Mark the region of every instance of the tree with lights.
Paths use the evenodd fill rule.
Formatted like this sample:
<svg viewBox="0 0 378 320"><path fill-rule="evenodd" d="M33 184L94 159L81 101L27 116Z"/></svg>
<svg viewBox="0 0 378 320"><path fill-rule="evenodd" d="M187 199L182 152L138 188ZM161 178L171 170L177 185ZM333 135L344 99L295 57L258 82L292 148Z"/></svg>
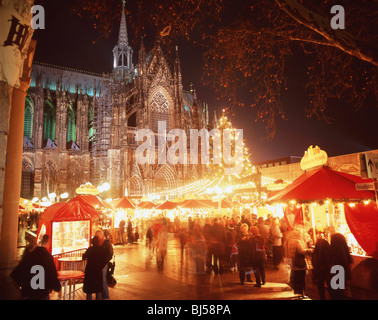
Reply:
<svg viewBox="0 0 378 320"><path fill-rule="evenodd" d="M203 48L204 65L203 82L216 90L220 99L225 99L230 109L241 106L247 106L247 102L240 99L242 91L249 91L248 105L256 110L256 121L264 122L268 138L274 138L277 119L285 119L286 115L282 100L288 88L287 81L294 77L288 64L298 57L303 61L303 87L308 99L305 109L307 117L315 117L328 122L332 121L328 113L330 101L347 102L357 110L369 104L376 105L378 76L378 46L376 29L377 19L376 1L366 0L357 1L353 0L237 0L233 1L215 0L172 0L158 1L146 0L127 3L128 20L135 36L135 46L142 36L164 30L162 44L172 51L175 43L180 39L185 39ZM91 16L95 28L102 34L108 36L116 26L113 18L120 15L121 1L85 0L77 0L75 10L77 14ZM335 15L330 12L335 5L345 8L345 29L334 29L330 24Z"/></svg>
<svg viewBox="0 0 378 320"><path fill-rule="evenodd" d="M210 176L220 178L227 177L227 181L232 182L238 181L242 178L255 174L256 170L250 161L250 155L244 141L240 144L236 143L236 141L239 136L240 132L233 128L231 121L228 118L223 109L222 115L218 121L215 135L210 136L209 145L209 158L208 171ZM234 163L230 164L224 157L226 151L224 147L230 141L231 143L231 157L235 157ZM242 166L240 173L234 174L227 174L227 168L237 167ZM241 158L236 157L240 154Z"/></svg>

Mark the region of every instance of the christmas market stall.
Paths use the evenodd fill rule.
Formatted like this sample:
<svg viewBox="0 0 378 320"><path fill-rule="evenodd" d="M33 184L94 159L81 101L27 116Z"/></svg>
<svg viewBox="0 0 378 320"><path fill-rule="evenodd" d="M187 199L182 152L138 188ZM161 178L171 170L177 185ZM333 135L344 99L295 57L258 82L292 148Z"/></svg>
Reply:
<svg viewBox="0 0 378 320"><path fill-rule="evenodd" d="M123 198L118 199L113 202L113 206L114 210L113 209L112 227L113 243L118 243L120 242L119 235L119 227L122 220L126 223L127 223L129 219L133 219L134 216L135 206L127 197L123 197Z"/></svg>
<svg viewBox="0 0 378 320"><path fill-rule="evenodd" d="M282 215L286 220L289 230L295 227L295 223L303 224L311 237L310 245L314 246L320 237L330 241L332 234L337 233L344 235L353 258L352 272L355 274L354 278L355 282L350 284L349 297L359 295L370 290L356 279L362 278L357 266L372 258L370 255L374 255L378 248L378 220L377 216L378 212L377 205L375 201L375 192L359 186L373 184L373 179L364 179L358 176L336 171L325 166L305 172L288 186L267 199L269 205L281 208ZM317 292L306 284L308 292ZM309 279L306 283L313 284Z"/></svg>
<svg viewBox="0 0 378 320"><path fill-rule="evenodd" d="M92 220L99 217L97 210L91 205L80 198L74 198L66 203L62 202L54 204L47 208L41 216L37 233L37 240L39 244L42 239L43 235L48 234L50 239L47 247L48 251L54 256L81 250L89 247L92 231Z"/></svg>

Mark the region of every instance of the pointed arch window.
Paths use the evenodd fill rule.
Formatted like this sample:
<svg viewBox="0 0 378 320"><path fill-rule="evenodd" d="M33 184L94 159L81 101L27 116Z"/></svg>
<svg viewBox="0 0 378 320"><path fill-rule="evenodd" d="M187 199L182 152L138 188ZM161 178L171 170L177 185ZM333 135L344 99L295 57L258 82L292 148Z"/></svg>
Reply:
<svg viewBox="0 0 378 320"><path fill-rule="evenodd" d="M68 106L67 115L67 142L72 142L70 141L76 142L76 118L75 113L71 105Z"/></svg>
<svg viewBox="0 0 378 320"><path fill-rule="evenodd" d="M44 132L43 136L44 138L44 142L46 142L49 138L53 141L55 141L55 106L53 105L51 101L47 100L45 101L44 114Z"/></svg>
<svg viewBox="0 0 378 320"><path fill-rule="evenodd" d="M30 97L26 97L25 105L24 118L24 136L25 136L30 140L32 139L33 131L33 120L34 112L33 103Z"/></svg>
<svg viewBox="0 0 378 320"><path fill-rule="evenodd" d="M154 132L158 132L158 122L161 121L165 121L166 123L166 128L168 132L169 130L169 103L167 99L161 91L158 91L152 98L151 100L150 127Z"/></svg>

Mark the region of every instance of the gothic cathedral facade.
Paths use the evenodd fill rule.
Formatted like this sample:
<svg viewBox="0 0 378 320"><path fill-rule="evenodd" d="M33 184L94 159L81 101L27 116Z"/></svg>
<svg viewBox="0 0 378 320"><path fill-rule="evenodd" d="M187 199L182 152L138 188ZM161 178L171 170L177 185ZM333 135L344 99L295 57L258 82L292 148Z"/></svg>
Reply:
<svg viewBox="0 0 378 320"><path fill-rule="evenodd" d="M174 188L201 177L206 169L205 165L138 164L134 157L137 146L135 136L138 129L147 128L157 133L158 121L166 121L167 130L175 128L184 129L189 137L189 130L193 128L198 129L209 128L209 114L207 105L198 103L195 91L184 91L177 47L173 70L169 68L158 39L151 51L147 53L142 41L137 64L133 65L133 51L128 42L125 13L123 9L118 42L113 51L113 71L107 74L98 74L34 62L32 70L32 79L25 103L24 138L21 196L25 198L44 197L51 193L60 194L67 191L71 197L75 196L75 189L88 181L97 186L107 182L112 186L106 197L139 196Z"/></svg>

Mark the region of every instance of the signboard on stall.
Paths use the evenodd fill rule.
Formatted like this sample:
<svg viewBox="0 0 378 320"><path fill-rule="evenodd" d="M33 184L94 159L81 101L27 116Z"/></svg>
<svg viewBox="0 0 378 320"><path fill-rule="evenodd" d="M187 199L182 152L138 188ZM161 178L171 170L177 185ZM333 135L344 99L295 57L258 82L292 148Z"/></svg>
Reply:
<svg viewBox="0 0 378 320"><path fill-rule="evenodd" d="M356 190L361 191L375 190L374 182L370 182L366 183L356 183Z"/></svg>
<svg viewBox="0 0 378 320"><path fill-rule="evenodd" d="M312 169L321 166L326 165L328 162L328 157L327 153L323 150L322 150L317 146L313 147L312 144L305 153L300 163L301 169L305 171L309 169Z"/></svg>

